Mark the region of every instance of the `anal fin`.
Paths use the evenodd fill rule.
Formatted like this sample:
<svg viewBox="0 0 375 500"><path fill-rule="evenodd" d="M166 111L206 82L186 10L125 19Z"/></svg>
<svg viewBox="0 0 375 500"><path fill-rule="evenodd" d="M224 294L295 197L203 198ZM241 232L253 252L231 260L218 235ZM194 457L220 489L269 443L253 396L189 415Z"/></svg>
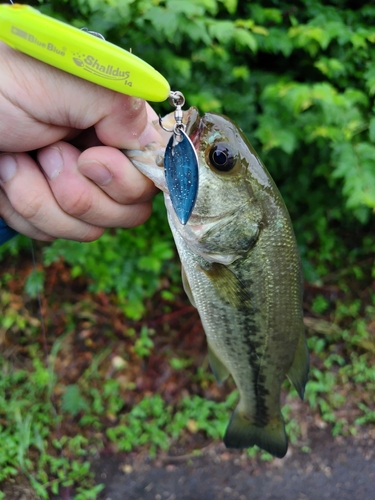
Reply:
<svg viewBox="0 0 375 500"><path fill-rule="evenodd" d="M217 384L220 385L225 381L230 373L228 369L227 368L217 356L214 351L210 345L208 345L208 353L210 366L213 373L215 377Z"/></svg>
<svg viewBox="0 0 375 500"><path fill-rule="evenodd" d="M304 396L305 386L308 380L309 368L309 354L304 334L303 333L299 335L298 342L292 365L287 374L288 378L297 391L302 400Z"/></svg>

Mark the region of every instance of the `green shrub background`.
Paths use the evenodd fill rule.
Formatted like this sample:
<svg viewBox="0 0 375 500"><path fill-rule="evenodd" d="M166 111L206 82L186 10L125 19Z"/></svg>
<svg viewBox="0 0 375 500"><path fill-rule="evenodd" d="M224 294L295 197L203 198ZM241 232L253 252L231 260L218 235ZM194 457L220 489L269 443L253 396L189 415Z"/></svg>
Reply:
<svg viewBox="0 0 375 500"><path fill-rule="evenodd" d="M309 415L319 415L319 421L329 425L333 435L356 434L360 426L375 424L375 377L374 372L375 338L374 249L375 167L375 7L372 2L310 0L291 2L279 0L257 2L228 0L54 0L32 3L44 13L103 34L110 41L131 51L155 67L168 79L173 89L183 91L188 106L197 106L202 113L210 111L226 114L240 125L273 176L290 212L300 249L307 284L306 322L311 360L311 375L306 391ZM15 296L14 286L22 272L14 272L13 257L24 248L30 262L30 239L19 236L0 248L0 259L4 257L0 282L0 332L21 350L0 357L0 499L7 498L1 486L12 486L21 471L38 498L49 498L63 489L75 487L75 500L95 499L104 486L95 482L91 464L105 442L115 444L119 452L148 447L152 455L176 442L186 432L201 432L212 440L222 436L237 396L234 392L220 404L206 388L213 386L213 376L193 355L174 347L162 351L163 370L184 371L189 392L171 404L156 392L133 401L137 371L146 366L150 356L160 355L157 342L163 334L171 343L168 321L155 331L147 327L144 312L156 303L146 300L162 289L162 298L170 302L154 313L167 313L180 290L179 268L162 198L157 195L151 220L137 229L108 231L97 241L85 244L63 240L37 246L37 268L26 281L25 295ZM61 287L50 296L46 315L47 340L54 343L44 360L41 321L30 313L38 291L42 290L49 264L62 258L69 264L71 276L94 292L104 291L116 305L107 311L92 294L69 297L69 273L64 297L60 297ZM95 353L87 369L73 380L55 373L55 364L71 352L82 354L82 328L95 340L105 341L106 349ZM295 416L296 394L290 394L283 409L290 441L309 452L309 441L302 437L299 421L311 422L301 408ZM117 303L129 319L140 319L135 329L118 317ZM120 363L109 376L105 362L113 353ZM55 438L59 422L68 423L69 432ZM154 106L159 114L172 111L168 102ZM120 337L116 337L111 330L116 318ZM56 404L50 397L58 389ZM120 377L129 370L129 380ZM258 453L250 448L249 457ZM71 422L76 426L70 436Z"/></svg>
<svg viewBox="0 0 375 500"><path fill-rule="evenodd" d="M375 121L374 110L375 74L375 6L370 2L308 0L293 2L278 0L257 2L229 0L53 0L36 4L41 11L77 26L99 31L110 41L132 52L154 66L168 79L172 88L184 92L188 106L197 106L201 112L212 111L228 115L241 126L279 186L292 217L304 265L305 276L308 281L317 281L328 272L352 264L375 248L371 232L374 221L375 193ZM73 275L85 274L91 277L93 290L116 291L128 317L139 318L144 310L144 299L154 293L173 253L173 244L167 224L162 200L160 195L155 203L155 213L147 225L137 229L116 231L91 244L57 241L45 249L45 265L62 256L72 265ZM171 111L167 102L154 107L162 113ZM8 247L15 252L19 241Z"/></svg>

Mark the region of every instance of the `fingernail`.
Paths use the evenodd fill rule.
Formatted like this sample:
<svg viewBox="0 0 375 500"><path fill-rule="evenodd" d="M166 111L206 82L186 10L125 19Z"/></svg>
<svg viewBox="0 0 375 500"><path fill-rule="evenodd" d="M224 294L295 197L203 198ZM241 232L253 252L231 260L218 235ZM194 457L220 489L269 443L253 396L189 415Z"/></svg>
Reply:
<svg viewBox="0 0 375 500"><path fill-rule="evenodd" d="M64 165L62 155L59 149L55 147L48 147L39 152L38 157L39 162L43 170L49 179L52 180L56 178L60 173L63 169Z"/></svg>
<svg viewBox="0 0 375 500"><path fill-rule="evenodd" d="M152 142L161 142L162 140L161 136L160 135L151 123L148 123L146 127L140 136L138 140L140 147L143 147Z"/></svg>
<svg viewBox="0 0 375 500"><path fill-rule="evenodd" d="M86 177L87 177L97 184L100 185L107 185L112 179L113 175L111 171L101 163L93 161L84 161L78 163L78 170Z"/></svg>
<svg viewBox="0 0 375 500"><path fill-rule="evenodd" d="M15 174L17 169L17 163L15 159L12 155L7 154L4 154L0 155L0 180L5 183L6 182L10 180Z"/></svg>

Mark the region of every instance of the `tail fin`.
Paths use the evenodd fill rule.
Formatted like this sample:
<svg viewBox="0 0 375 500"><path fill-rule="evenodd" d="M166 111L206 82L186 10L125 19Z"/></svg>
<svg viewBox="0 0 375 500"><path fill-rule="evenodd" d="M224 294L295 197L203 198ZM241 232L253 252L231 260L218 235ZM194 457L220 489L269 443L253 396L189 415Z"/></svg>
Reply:
<svg viewBox="0 0 375 500"><path fill-rule="evenodd" d="M262 449L279 458L285 457L288 447L288 442L283 419L281 414L271 420L266 426L262 427L256 425L243 416L237 408L234 412L227 428L224 440L226 447L231 448L245 448L257 445Z"/></svg>

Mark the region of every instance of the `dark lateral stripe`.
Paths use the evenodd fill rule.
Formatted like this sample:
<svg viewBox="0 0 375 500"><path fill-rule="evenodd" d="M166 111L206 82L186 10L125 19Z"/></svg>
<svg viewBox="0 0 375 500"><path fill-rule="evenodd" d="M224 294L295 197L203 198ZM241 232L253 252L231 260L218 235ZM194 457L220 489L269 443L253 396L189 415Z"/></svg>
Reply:
<svg viewBox="0 0 375 500"><path fill-rule="evenodd" d="M255 321L255 315L256 311L252 304L252 294L242 283L232 271L222 264L213 263L209 270L201 268L202 270L209 278L219 299L234 309L241 313L243 320L241 327L244 337L244 344L247 349L248 362L252 369L252 384L255 396L255 409L254 424L260 427L264 427L269 422L269 414L266 402L266 397L270 394L265 385L266 380L263 373L264 368L261 364L262 359L259 360L260 351L262 351L264 340ZM232 327L229 317L228 320L229 332ZM228 346L230 345L230 339L224 339Z"/></svg>
<svg viewBox="0 0 375 500"><path fill-rule="evenodd" d="M244 327L245 332L244 339L247 350L248 359L249 363L252 368L252 384L255 396L255 408L254 423L256 426L263 427L267 425L269 421L269 414L266 402L266 398L269 394L269 392L265 385L266 381L266 378L263 372L265 366L261 364L262 359L259 359L259 353L262 349L264 340L260 335L259 329L254 320L254 315L245 315L245 323Z"/></svg>

